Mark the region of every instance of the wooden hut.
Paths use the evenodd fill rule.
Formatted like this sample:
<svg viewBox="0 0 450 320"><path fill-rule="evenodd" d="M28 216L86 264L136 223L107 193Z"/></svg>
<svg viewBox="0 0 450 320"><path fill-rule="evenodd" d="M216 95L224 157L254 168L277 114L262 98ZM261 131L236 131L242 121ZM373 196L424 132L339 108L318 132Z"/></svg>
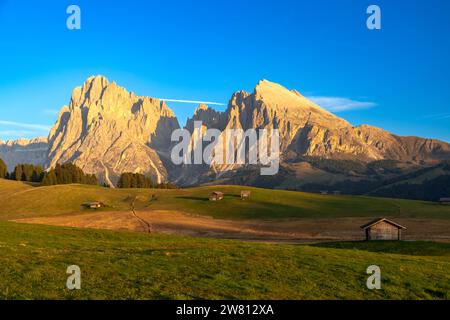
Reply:
<svg viewBox="0 0 450 320"><path fill-rule="evenodd" d="M104 205L102 202L95 201L93 202L89 202L84 204L85 207L91 209L99 209L105 206Z"/></svg>
<svg viewBox="0 0 450 320"><path fill-rule="evenodd" d="M251 194L251 191L248 191L244 190L242 191L241 192L241 199L243 200L245 199L249 199Z"/></svg>
<svg viewBox="0 0 450 320"><path fill-rule="evenodd" d="M215 191L211 193L209 199L211 201L218 201L222 200L224 196L223 192Z"/></svg>
<svg viewBox="0 0 450 320"><path fill-rule="evenodd" d="M440 198L439 203L442 204L446 205L450 205L450 198Z"/></svg>
<svg viewBox="0 0 450 320"><path fill-rule="evenodd" d="M360 227L365 231L366 241L375 240L402 240L402 230L406 230L406 227L385 218L379 218L372 221Z"/></svg>

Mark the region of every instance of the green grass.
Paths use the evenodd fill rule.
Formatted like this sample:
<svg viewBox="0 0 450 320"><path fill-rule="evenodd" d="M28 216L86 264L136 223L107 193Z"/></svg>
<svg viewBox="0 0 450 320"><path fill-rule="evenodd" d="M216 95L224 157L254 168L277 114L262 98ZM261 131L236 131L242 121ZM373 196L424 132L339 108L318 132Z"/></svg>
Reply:
<svg viewBox="0 0 450 320"><path fill-rule="evenodd" d="M433 245L421 243L374 243L369 246L383 252L386 245L392 247L396 245L409 247L405 252L386 253L363 249L346 249L347 243L338 248L307 245L289 245L246 243L233 241L88 230L19 224L8 222L0 222L0 299L450 299L450 271L449 244L437 245L433 251L433 255L408 255L410 249ZM82 290L70 291L65 288L67 266L74 264L80 266L82 274ZM380 266L382 274L382 290L368 290L365 285L367 277L366 268L374 264ZM361 247L365 244L354 244Z"/></svg>
<svg viewBox="0 0 450 320"><path fill-rule="evenodd" d="M17 182L0 180L0 220L4 220L28 217L62 215L91 211L81 208L83 203L91 201L102 201L108 205L107 211L118 211L129 210L133 198L137 197L136 207L183 211L188 213L212 216L216 218L239 219L313 218L356 217L366 217L383 216L409 218L425 218L450 219L450 207L430 202L356 196L346 196L322 195L307 193L236 186L214 186L175 190L145 189L110 189L96 186L78 185L63 185L47 187L33 187ZM215 202L208 201L209 194L214 190L225 191L225 197L223 201ZM251 199L243 202L240 198L240 193L243 189L252 191ZM156 195L158 200L150 201L152 195Z"/></svg>
<svg viewBox="0 0 450 320"><path fill-rule="evenodd" d="M332 242L315 244L314 246L324 248L349 249L366 251L371 252L388 253L408 255L419 256L450 256L450 243L426 241L416 241L412 242L406 241L383 241L379 242L375 241L356 241L350 242Z"/></svg>

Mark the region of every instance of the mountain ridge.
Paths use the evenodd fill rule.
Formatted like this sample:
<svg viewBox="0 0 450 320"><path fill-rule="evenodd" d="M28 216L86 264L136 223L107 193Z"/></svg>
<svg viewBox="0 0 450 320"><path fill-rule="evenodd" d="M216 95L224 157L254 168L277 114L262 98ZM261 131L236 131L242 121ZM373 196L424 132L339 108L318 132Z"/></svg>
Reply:
<svg viewBox="0 0 450 320"><path fill-rule="evenodd" d="M56 122L50 131L47 139L21 140L14 142L0 142L0 157L5 157L9 168L15 164L27 160L51 168L57 163L72 162L78 165L87 173L96 174L102 182L115 185L121 172L136 172L151 176L156 182L173 181L186 185L211 182L242 169L249 170L246 165L218 166L203 166L194 169L190 166L176 167L170 163L171 133L180 127L175 114L164 101L149 97L139 96L102 76L91 76L80 86L74 88L69 104L61 108ZM191 118L187 120L185 128L192 133L194 121L202 121L205 128L226 129L276 129L280 131L281 152L280 156L282 164L302 162L305 157L314 157L336 160L356 160L366 162L384 160L393 160L401 162L428 163L450 159L450 144L442 141L411 136L404 137L393 134L383 129L367 125L355 126L309 100L294 89L290 90L276 83L262 79L255 87L252 93L241 90L232 94L225 111L219 112L205 104L200 104Z"/></svg>

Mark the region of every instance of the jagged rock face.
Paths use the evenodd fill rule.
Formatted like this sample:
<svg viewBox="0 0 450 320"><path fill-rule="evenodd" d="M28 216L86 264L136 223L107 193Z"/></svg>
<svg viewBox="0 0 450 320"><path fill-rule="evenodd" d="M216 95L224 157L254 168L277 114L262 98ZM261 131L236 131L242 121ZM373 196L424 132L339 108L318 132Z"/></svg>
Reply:
<svg viewBox="0 0 450 320"><path fill-rule="evenodd" d="M310 101L294 90L290 91L277 84L264 80L257 85L253 94L239 92L233 95L227 111L229 120L227 127L258 128L278 128L280 132L281 150L282 156L288 151L293 151L303 156L315 156L329 158L355 158L368 161L387 159L406 161L441 159L450 158L450 145L444 142L413 137L400 137L378 128L365 125L355 127L346 121L334 115Z"/></svg>
<svg viewBox="0 0 450 320"><path fill-rule="evenodd" d="M172 132L180 127L173 112L161 101L147 97L139 97L103 77L90 77L82 87L75 88L69 105L62 108L56 123L47 139L21 140L14 142L0 142L0 156L7 164L10 170L18 163L44 164L47 169L59 163L73 162L87 173L96 174L100 181L115 185L122 172L138 172L152 177L155 182L172 181L181 184L198 184L212 181L227 182L226 176L238 173L252 175L252 167L237 165L190 165L176 166L170 161L171 148L174 144L170 142ZM355 159L368 162L376 160L397 160L403 162L425 162L450 159L450 144L441 141L411 137L400 137L381 129L366 125L354 126L310 101L295 90L289 90L277 84L262 79L251 93L240 91L233 94L225 112L218 112L205 105L200 105L191 119L187 121L186 128L193 134L195 121L203 121L202 132L210 128L220 129L278 129L280 133L280 159L286 166L303 161L305 156L319 157L331 159ZM192 149L197 147L191 142Z"/></svg>
<svg viewBox="0 0 450 320"><path fill-rule="evenodd" d="M37 138L33 139L21 139L13 141L5 141L7 142L0 141L0 158L5 161L9 171L12 171L17 164L27 163L31 164L44 166L47 160L47 155L48 147L47 138Z"/></svg>
<svg viewBox="0 0 450 320"><path fill-rule="evenodd" d="M194 121L202 121L206 128L226 129L273 128L279 129L280 135L280 159L292 158L308 156L335 159L356 159L369 162L384 159L404 161L439 160L450 158L450 145L444 142L414 137L399 137L381 129L365 125L355 127L346 121L327 111L304 97L296 90L291 91L277 84L262 79L251 94L243 91L236 92L230 99L227 110L223 113L219 113L205 106L201 107L187 123L187 127L192 133ZM240 166L212 166L203 175L211 175L211 171L222 174L226 171L234 170ZM200 175L196 171L196 181Z"/></svg>
<svg viewBox="0 0 450 320"><path fill-rule="evenodd" d="M121 173L126 172L142 173L152 177L155 182L164 182L167 178L168 174L158 152L166 153L170 145L171 132L179 127L178 122L174 114L162 101L146 97L139 97L114 83L109 83L107 79L99 76L89 78L82 87L75 88L69 106L64 106L60 112L58 120L51 130L49 137L49 153L47 167L53 167L57 163L72 162L82 168L84 172L94 174L102 181L111 185L116 184Z"/></svg>

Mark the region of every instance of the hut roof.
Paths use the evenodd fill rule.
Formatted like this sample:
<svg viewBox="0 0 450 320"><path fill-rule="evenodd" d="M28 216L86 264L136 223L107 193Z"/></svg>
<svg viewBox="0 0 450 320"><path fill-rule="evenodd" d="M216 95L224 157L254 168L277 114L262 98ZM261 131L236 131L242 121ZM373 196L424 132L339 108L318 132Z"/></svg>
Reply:
<svg viewBox="0 0 450 320"><path fill-rule="evenodd" d="M390 224L400 229L407 229L407 228L395 222L385 218L378 218L374 220L373 220L368 223L361 226L362 229L366 229L371 227L382 222L385 222Z"/></svg>
<svg viewBox="0 0 450 320"><path fill-rule="evenodd" d="M443 202L450 202L450 198L440 198L440 200L438 201Z"/></svg>

